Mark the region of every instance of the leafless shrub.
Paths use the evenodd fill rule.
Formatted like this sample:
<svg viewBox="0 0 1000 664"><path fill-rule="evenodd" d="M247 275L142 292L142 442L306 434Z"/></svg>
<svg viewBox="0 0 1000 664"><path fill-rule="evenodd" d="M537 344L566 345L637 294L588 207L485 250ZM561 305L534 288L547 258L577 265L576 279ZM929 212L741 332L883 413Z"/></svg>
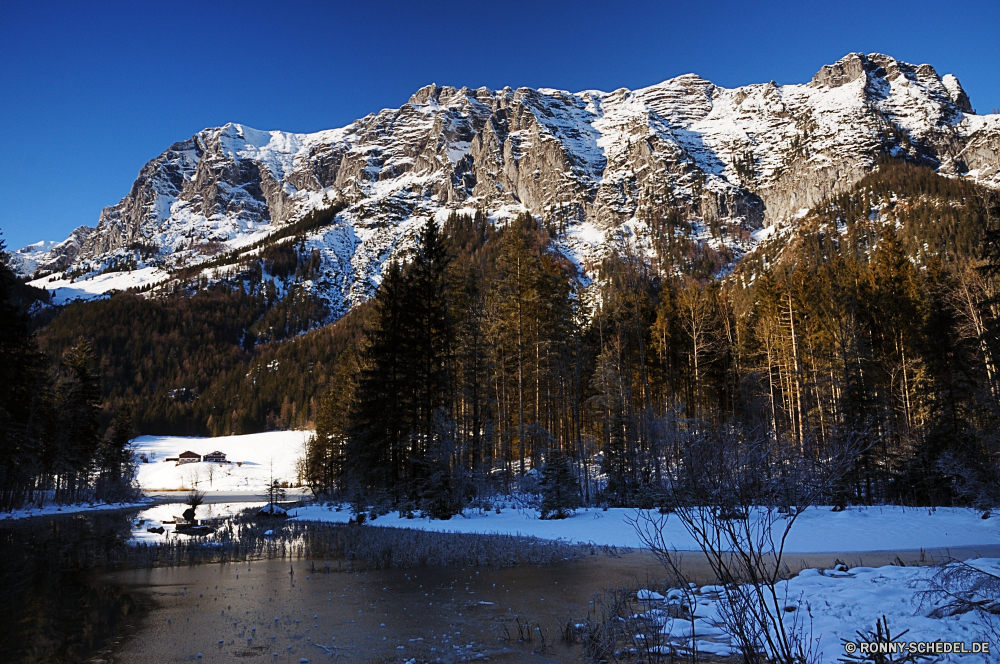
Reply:
<svg viewBox="0 0 1000 664"><path fill-rule="evenodd" d="M605 589L594 597L593 605L584 621L573 626L589 657L596 662L658 662L680 660L695 661L696 655L693 651L673 643L667 635L670 630L665 628L676 618L661 609L651 609L649 605L638 600L634 589L623 587Z"/></svg>
<svg viewBox="0 0 1000 664"><path fill-rule="evenodd" d="M936 573L931 579L930 586L921 596L921 609L930 604L935 606L929 613L929 617L942 618L972 612L976 613L984 629L984 634L991 634L993 643L1000 643L1000 576L968 562L953 560L941 565Z"/></svg>
<svg viewBox="0 0 1000 664"><path fill-rule="evenodd" d="M722 591L718 607L727 633L737 646L744 661L752 664L774 661L790 664L815 660L802 611L786 612L788 567L782 562L787 539L798 516L829 494L847 471L849 462L856 452L843 450L824 455L809 452L809 447L785 444L764 433L748 432L733 426L701 429L685 438L683 454L673 472L667 474L667 514L639 512L633 524L646 545L661 560L678 589L688 587L677 556L664 534L669 518L677 518L701 549Z"/></svg>

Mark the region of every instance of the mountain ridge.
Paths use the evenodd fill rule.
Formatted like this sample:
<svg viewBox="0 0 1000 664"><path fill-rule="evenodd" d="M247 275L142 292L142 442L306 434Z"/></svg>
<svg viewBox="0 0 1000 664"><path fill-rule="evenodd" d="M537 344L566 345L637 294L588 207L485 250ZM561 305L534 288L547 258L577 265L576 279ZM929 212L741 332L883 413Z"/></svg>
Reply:
<svg viewBox="0 0 1000 664"><path fill-rule="evenodd" d="M47 252L20 252L19 272L36 276L34 286L65 290L65 299L98 295L105 286L164 288L175 274L240 252L314 212L338 207L330 223L299 237L302 250L319 253L320 266L306 287L326 302L334 318L374 295L385 261L405 251L422 219L481 209L497 224L525 210L557 229L556 245L586 276L609 250L609 234L626 233L648 248L654 218L671 209L686 220L685 240L722 253L734 262L756 245L751 235L762 228L791 223L805 210L861 180L885 155L930 165L940 173L1000 187L1000 115L978 116L955 75L939 76L931 65L911 65L885 55L852 53L818 71L809 83L779 86L772 82L725 89L691 73L637 90L567 92L548 88L468 89L431 84L416 91L402 107L374 112L344 127L306 134L259 130L233 123L203 130L173 145L143 167L127 196L102 211L96 228L82 227ZM109 278L111 271L132 274L132 281Z"/></svg>

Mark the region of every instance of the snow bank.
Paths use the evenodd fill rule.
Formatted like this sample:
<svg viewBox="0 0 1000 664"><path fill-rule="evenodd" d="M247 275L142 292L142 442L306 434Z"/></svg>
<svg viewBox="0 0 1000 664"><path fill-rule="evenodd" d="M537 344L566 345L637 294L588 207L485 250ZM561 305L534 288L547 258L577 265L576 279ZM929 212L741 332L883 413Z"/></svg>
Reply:
<svg viewBox="0 0 1000 664"><path fill-rule="evenodd" d="M977 511L958 508L918 509L895 507L854 508L840 512L832 512L828 506L805 511L792 527L786 547L787 553L890 551L975 546L1000 546L1000 518L982 520ZM581 510L564 520L540 520L534 510L504 509L501 514L469 512L446 521L423 519L401 519L394 513L379 518L371 525L412 528L444 532L471 533L508 533L541 538L638 548L645 546L631 524L640 511L632 509ZM298 509L298 519L345 523L351 516L349 510L313 505ZM665 539L679 550L697 550L697 546L676 517L671 516L666 520ZM654 519L660 514L648 513Z"/></svg>
<svg viewBox="0 0 1000 664"><path fill-rule="evenodd" d="M208 438L161 436L141 436L133 441L133 449L137 455L146 455L150 463L139 463L138 483L146 491L196 489L207 492L264 492L272 479L293 483L297 477L296 463L303 456L305 443L311 433L306 431L277 431L257 434ZM216 451L226 454L227 464L201 462L180 464L163 459L176 457L187 450L203 456Z"/></svg>
<svg viewBox="0 0 1000 664"><path fill-rule="evenodd" d="M797 615L807 635L811 629L819 662L835 662L845 656L844 641L859 641L858 632L874 631L876 622L884 616L893 637L909 629L900 641L922 641L963 642L970 650L972 643L986 640L987 629L978 613L974 611L945 617L932 617L932 612L948 599L939 592L924 593L933 589L932 577L939 572L939 567L908 567L886 566L877 568L859 567L848 570L807 569L778 587L785 603L785 618L790 626ZM736 654L737 648L725 632L720 610L720 586L706 586L695 591L694 626L695 641L699 650L720 655ZM689 646L693 626L688 619L672 619L660 607L681 600L671 596L662 603L654 602L645 617L659 623L661 633L669 638L674 645ZM992 655L941 655L934 662L977 662L996 661L995 644L990 644ZM1000 575L1000 559L977 559L968 562L979 569ZM640 599L657 594L647 590L640 590Z"/></svg>
<svg viewBox="0 0 1000 664"><path fill-rule="evenodd" d="M83 503L70 505L48 504L43 507L31 507L0 514L0 520L19 519L38 516L50 516L60 514L68 514L89 511L143 507L148 501L129 503Z"/></svg>

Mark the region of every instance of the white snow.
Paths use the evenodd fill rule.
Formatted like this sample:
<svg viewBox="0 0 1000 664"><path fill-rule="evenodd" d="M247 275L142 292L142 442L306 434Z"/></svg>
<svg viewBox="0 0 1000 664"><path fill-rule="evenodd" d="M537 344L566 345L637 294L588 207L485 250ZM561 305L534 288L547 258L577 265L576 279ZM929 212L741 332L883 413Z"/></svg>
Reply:
<svg viewBox="0 0 1000 664"><path fill-rule="evenodd" d="M136 270L119 272L110 272L74 281L67 279L64 273L42 278L29 282L30 285L47 290L52 294L52 303L61 305L76 300L88 300L100 298L113 292L158 283L167 279L169 274L156 267L145 267Z"/></svg>
<svg viewBox="0 0 1000 664"><path fill-rule="evenodd" d="M842 639L857 640L856 630L873 630L876 620L886 615L894 634L908 628L907 641L976 642L986 637L978 616L973 612L945 617L933 617L930 612L943 602L939 594L920 602L938 567L885 567L803 571L780 587L788 616L802 616L814 638L819 638L817 662L834 662L844 655ZM135 452L153 456L150 463L140 463L139 482L146 490L195 488L219 495L218 502L200 505L195 516L201 520L228 516L248 507L263 507L260 497L251 502L228 501L226 493L255 492L259 497L271 479L293 480L309 431L281 431L258 434L210 438L143 436L133 442ZM937 551L939 556L958 547L1000 547L1000 519L982 519L978 511L958 508L908 508L888 506L847 509L838 513L825 506L805 510L794 523L785 548L786 555L813 553L840 553L914 550ZM633 525L638 516L661 517L658 513L627 509L583 509L562 520L540 520L536 511L502 505L500 514L470 510L447 521L401 518L394 513L366 521L366 527L402 527L454 533L505 533L621 547L643 548L644 544ZM700 651L723 655L735 651L720 624L720 587L706 586L696 590L695 633ZM179 501L142 509L133 522L132 544L161 542L178 535L168 522L162 535L146 530L172 520L187 508ZM669 619L663 605L680 600L677 590L662 594L643 588L637 597L649 610L646 615L658 621L664 634L682 646L691 630L690 621ZM345 506L315 504L294 509L291 519L343 523L353 516ZM665 518L664 539L679 551L699 550L675 515ZM188 450L201 454L222 450L232 462L224 465L200 463L178 465L162 460ZM119 505L80 505L28 510L10 514L6 518L123 507ZM976 654L957 657L940 656L936 661L973 663L993 661ZM1000 559L979 559L970 563L1000 574Z"/></svg>
<svg viewBox="0 0 1000 664"><path fill-rule="evenodd" d="M784 619L789 626L797 619L805 636L819 641L812 643L819 662L836 662L845 656L844 641L859 642L858 630L864 633L875 630L876 621L885 617L893 637L909 629L899 642L961 642L970 650L973 643L988 640L982 614L972 611L946 617L932 617L931 613L946 601L946 597L939 592L923 593L933 589L932 577L940 571L938 567L883 566L878 568L864 567L828 569L807 569L777 587L785 607ZM695 616L693 628L698 651L725 655L735 653L737 649L724 630L720 610L724 587L706 586L694 590ZM643 616L659 624L661 633L670 637L674 644L689 647L692 625L689 619L671 619L661 607L683 600L672 594L662 603L656 602ZM997 644L991 643L991 655L939 655L929 660L940 662L997 662ZM1000 575L1000 559L976 559L967 562L978 569ZM645 600L657 593L644 589L639 591L639 600Z"/></svg>
<svg viewBox="0 0 1000 664"><path fill-rule="evenodd" d="M151 462L139 464L138 483L147 492L197 489L212 494L240 493L260 497L273 479L297 484L298 466L311 431L277 431L257 434L208 438L165 436L141 436L132 442L136 455L145 455ZM828 507L811 508L799 515L791 531L784 551L791 553L891 551L1000 545L1000 518L981 519L979 511L961 508L913 508L888 506L880 507L854 507L835 513ZM642 514L658 519L660 514L623 508L578 510L567 519L541 520L534 509L516 509L507 505L500 512L471 510L447 520L405 519L393 513L368 522L375 526L404 527L443 532L472 533L508 533L550 539L637 548L645 546L632 524ZM315 504L298 509L296 519L344 523L351 517L350 510ZM698 550L676 516L666 518L665 539L679 550ZM198 462L182 464L163 461L189 450L203 456L216 450L226 453L228 464ZM784 521L779 519L775 528L783 528Z"/></svg>
<svg viewBox="0 0 1000 664"><path fill-rule="evenodd" d="M777 227L772 225L773 226L764 227L751 233L751 239L759 243L767 239L775 233Z"/></svg>
<svg viewBox="0 0 1000 664"><path fill-rule="evenodd" d="M298 476L296 465L303 455L305 442L312 433L305 431L277 431L257 434L209 438L161 436L142 436L133 441L133 449L137 455L144 454L150 459L150 463L139 463L138 483L146 491L193 489L208 492L249 492L262 493L273 479L295 484ZM227 464L201 462L179 464L163 459L176 456L186 451L191 451L203 456L215 451L226 453Z"/></svg>
<svg viewBox="0 0 1000 664"><path fill-rule="evenodd" d="M53 251L62 247L67 242L46 241L42 240L23 247L9 254L11 270L22 276L27 277L33 274L41 263L51 259Z"/></svg>
<svg viewBox="0 0 1000 664"><path fill-rule="evenodd" d="M440 220L453 209L483 209L496 222L523 209L526 167L537 177L544 171L552 180L533 196L536 213L566 203L583 206L583 222L558 240L558 249L579 266L586 286L600 257L609 250L608 238L595 227L635 217L644 192L689 201L707 191L721 198L741 197L740 186L759 192L766 201L770 186L787 186L787 166L816 171L864 173L875 162L886 117L918 142L947 130L966 143L961 156L975 180L1000 187L1000 171L990 165L991 146L1000 132L1000 117L957 113L952 100L961 89L955 77L938 78L931 70L872 55L892 71L866 75L840 86L755 84L727 90L690 73L638 90L570 92L545 88L473 92L441 87L397 109L386 109L341 128L308 134L257 130L238 123L206 129L159 156L155 174L139 181L145 207L140 223L144 238L158 247L165 269L192 266L257 241L310 211L340 199L350 202L329 227L310 234L306 246L322 253L321 275L306 287L329 304L332 319L373 295L380 281L382 265L409 246L414 227L430 215ZM219 204L210 207L176 189L177 176L191 182L200 170L218 175ZM103 275L59 286L56 302L98 296L122 285L100 284ZM235 186L225 172L251 165L280 196L269 194L266 202L243 186ZM490 135L483 123L498 108L512 109L510 132L497 144L475 138ZM696 239L732 251L736 261L755 244L731 233L714 239L706 234ZM476 153L475 190L456 185L456 163ZM95 234L110 236L122 221L125 206L108 207ZM340 164L335 187L312 172L318 163ZM79 258L72 268L99 272L102 256ZM50 261L43 244L23 256L41 266ZM816 203L804 191L784 216ZM542 167L530 151L543 145L551 148ZM751 230L748 218L734 216L721 221ZM750 156L753 173L736 171Z"/></svg>
<svg viewBox="0 0 1000 664"><path fill-rule="evenodd" d="M828 506L809 509L800 515L791 529L786 548L787 553L891 551L974 546L1000 546L1000 518L982 519L976 510L957 508L938 508L934 510L889 506L851 509L834 513ZM374 525L460 533L506 533L543 538L623 547L642 548L644 544L632 524L640 511L622 508L581 510L563 520L540 520L536 511L507 508L500 513L468 511L449 520L405 519L393 513L368 523ZM312 504L298 510L298 519L334 522L345 522L352 516L348 510ZM676 517L669 517L666 523L666 541L679 550L699 550ZM654 519L659 514L647 512ZM785 523L779 520L777 528Z"/></svg>
<svg viewBox="0 0 1000 664"><path fill-rule="evenodd" d="M88 503L81 503L69 505L61 505L48 502L42 507L32 506L9 512L0 513L0 520L20 519L38 516L51 516L63 514L71 514L81 512L140 507L148 503L148 499L141 502L129 503L106 503L102 502Z"/></svg>

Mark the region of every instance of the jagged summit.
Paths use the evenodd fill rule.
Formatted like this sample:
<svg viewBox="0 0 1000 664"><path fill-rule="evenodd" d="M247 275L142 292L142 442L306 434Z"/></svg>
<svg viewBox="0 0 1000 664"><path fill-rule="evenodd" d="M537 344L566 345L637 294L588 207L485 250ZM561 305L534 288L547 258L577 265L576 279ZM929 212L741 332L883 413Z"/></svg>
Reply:
<svg viewBox="0 0 1000 664"><path fill-rule="evenodd" d="M974 113L967 95L956 77L950 73L941 78L930 64L915 66L897 60L887 55L876 53L866 55L862 53L850 53L833 64L822 67L812 79L811 85L815 87L836 88L850 83L864 76L867 83L885 82L890 85L895 82L901 85L914 85L922 88L933 96L944 96L959 110L966 113Z"/></svg>
<svg viewBox="0 0 1000 664"><path fill-rule="evenodd" d="M496 222L526 210L559 228L558 247L586 273L607 248L606 234L623 231L642 240L648 233L648 220L657 210L674 209L687 220L692 238L736 260L754 244L749 235L764 226L796 218L800 211L857 182L886 154L930 164L943 174L1000 186L1000 117L975 114L957 78L939 75L931 65L911 65L881 54L852 53L821 69L808 84L782 85L770 82L725 89L691 73L637 90L570 92L544 88L469 89L431 84L417 90L403 106L374 113L341 128L307 134L259 130L235 123L207 129L173 145L144 166L127 196L101 213L96 228L80 227L67 241L24 262L22 271L67 271L81 283L127 260L155 280L257 242L316 210L344 206L330 224L310 231L302 246L318 252L323 266L309 285L338 315L375 292L384 261L408 245L414 228L429 215L441 219L453 210L485 209ZM51 288L68 282L57 275L38 282Z"/></svg>

